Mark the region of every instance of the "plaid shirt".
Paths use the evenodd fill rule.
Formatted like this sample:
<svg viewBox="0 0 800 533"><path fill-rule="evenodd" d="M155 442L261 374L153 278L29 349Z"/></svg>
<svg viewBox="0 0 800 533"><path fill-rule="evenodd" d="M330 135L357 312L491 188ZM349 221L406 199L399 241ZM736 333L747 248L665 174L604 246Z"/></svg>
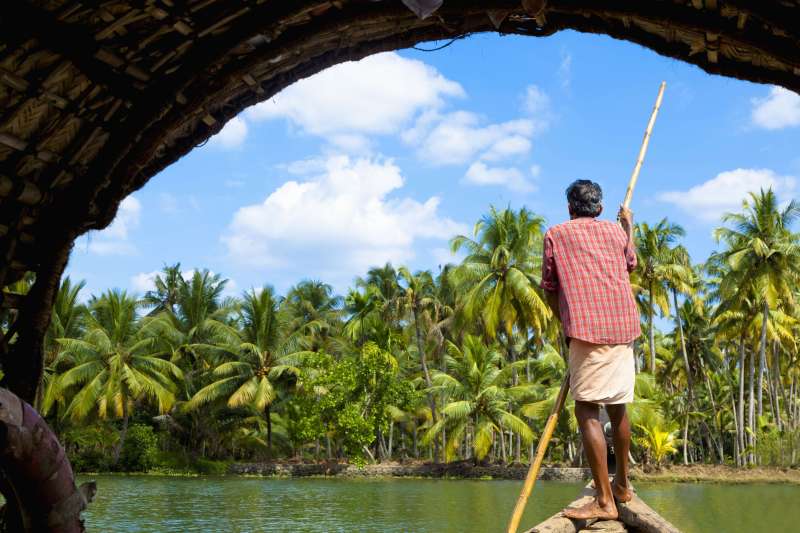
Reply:
<svg viewBox="0 0 800 533"><path fill-rule="evenodd" d="M561 322L566 336L592 343L613 345L630 343L640 335L640 322L628 275L636 266L636 250L627 246L627 236L620 226L612 222L589 218L577 218L550 228L544 238L541 287L547 291L558 292Z"/></svg>

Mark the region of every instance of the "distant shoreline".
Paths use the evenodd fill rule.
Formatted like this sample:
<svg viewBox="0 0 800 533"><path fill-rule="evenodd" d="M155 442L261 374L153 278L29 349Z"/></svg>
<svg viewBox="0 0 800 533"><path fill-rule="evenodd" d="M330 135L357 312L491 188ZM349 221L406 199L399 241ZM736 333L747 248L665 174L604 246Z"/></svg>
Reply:
<svg viewBox="0 0 800 533"><path fill-rule="evenodd" d="M376 478L385 477L403 477L453 479L498 479L523 480L527 472L527 465L474 465L470 462L457 462L445 464L421 463L400 463L390 462L378 464L357 465L335 462L315 463L261 462L257 463L232 463L228 469L229 474L244 476L277 477L289 478L304 477ZM631 478L636 481L652 482L663 481L673 482L738 483L761 483L800 484L800 469L774 468L761 467L755 468L736 468L718 465L695 465L687 466L675 465L647 472L637 467L631 473ZM590 471L586 468L556 467L543 467L538 479L555 481L578 482L590 479Z"/></svg>

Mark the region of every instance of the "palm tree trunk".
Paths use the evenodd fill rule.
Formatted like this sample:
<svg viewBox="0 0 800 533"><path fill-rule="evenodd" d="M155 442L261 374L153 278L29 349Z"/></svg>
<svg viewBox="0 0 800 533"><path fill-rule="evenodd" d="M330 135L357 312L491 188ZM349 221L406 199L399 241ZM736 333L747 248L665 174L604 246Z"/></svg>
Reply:
<svg viewBox="0 0 800 533"><path fill-rule="evenodd" d="M759 417L763 415L763 404L762 400L766 350L767 336L767 328L769 313L769 304L766 297L764 301L761 336L759 350L759 361L758 384L758 388L757 392L758 396L758 415Z"/></svg>
<svg viewBox="0 0 800 533"><path fill-rule="evenodd" d="M412 313L414 322L416 341L426 385L430 389L432 386L432 382L427 364L425 351L424 351L417 313L416 306L412 306ZM433 423L437 423L437 413L435 400L430 392L426 392L427 397L431 413ZM435 438L433 442L434 448L434 462L439 461L439 440Z"/></svg>
<svg viewBox="0 0 800 533"><path fill-rule="evenodd" d="M656 353L654 329L653 320L654 322L654 311L653 288L653 283L650 283L649 292L648 324L649 328L650 369L651 374L655 375L655 365Z"/></svg>
<svg viewBox="0 0 800 533"><path fill-rule="evenodd" d="M683 435L683 461L684 465L689 465L688 456L688 438L689 416L688 410L687 408L686 418L684 426Z"/></svg>
<svg viewBox="0 0 800 533"><path fill-rule="evenodd" d="M778 431L783 431L783 422L781 414L780 403L781 374L780 363L780 351L776 340L773 344L773 368L772 372L773 378L773 402L775 407L776 421Z"/></svg>
<svg viewBox="0 0 800 533"><path fill-rule="evenodd" d="M739 350L739 386L738 409L738 422L737 436L739 440L739 448L741 454L744 451L745 447L745 435L744 406L745 402L744 395L745 373L745 346L744 335L742 335L740 339Z"/></svg>
<svg viewBox="0 0 800 533"><path fill-rule="evenodd" d="M736 466L741 466L740 447L740 427L738 418L736 414L737 412L737 406L735 398L732 392L730 396L731 401L735 432L737 437L734 440L734 457ZM720 435L720 439L722 439L722 435Z"/></svg>
<svg viewBox="0 0 800 533"><path fill-rule="evenodd" d="M748 455L748 464L754 464L755 460L754 449L756 437L755 432L756 425L755 420L755 394L754 390L755 380L755 353L751 352L749 359L749 389L748 393L749 397L748 416L748 426L751 430L748 434L748 447L750 448L750 452Z"/></svg>
<svg viewBox="0 0 800 533"><path fill-rule="evenodd" d="M117 445L114 450L113 459L113 464L115 467L118 463L125 440L128 428L129 420L129 415L127 403L127 399L123 399L122 404L123 414L122 427L119 436L119 441Z"/></svg>
<svg viewBox="0 0 800 533"><path fill-rule="evenodd" d="M271 406L268 404L265 408L265 415L267 426L267 448L270 458L272 458L272 434L271 411Z"/></svg>

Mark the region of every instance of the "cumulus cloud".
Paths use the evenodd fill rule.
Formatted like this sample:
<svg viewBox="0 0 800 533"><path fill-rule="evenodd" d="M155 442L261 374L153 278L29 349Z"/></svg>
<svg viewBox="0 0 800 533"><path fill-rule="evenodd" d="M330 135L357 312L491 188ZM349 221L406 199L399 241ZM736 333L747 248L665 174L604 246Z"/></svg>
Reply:
<svg viewBox="0 0 800 533"><path fill-rule="evenodd" d="M236 149L243 145L248 133L248 127L246 121L242 118L238 116L227 122L223 128L215 135L210 140L210 144L223 149Z"/></svg>
<svg viewBox="0 0 800 533"><path fill-rule="evenodd" d="M522 192L531 192L536 189L531 182L524 177L521 171L513 167L489 167L481 161L477 161L470 166L467 171L464 178L467 183L478 185L497 185L504 186L513 191Z"/></svg>
<svg viewBox="0 0 800 533"><path fill-rule="evenodd" d="M294 268L330 279L347 282L352 274L385 262L403 263L413 259L415 242L419 239L443 240L466 230L463 226L438 214L439 198L432 197L422 203L412 198L392 196L405 184L400 169L390 160L364 158L354 159L347 156L338 155L327 157L323 171L304 181L288 181L273 192L262 203L242 207L236 212L222 240L236 262L258 267Z"/></svg>
<svg viewBox="0 0 800 533"><path fill-rule="evenodd" d="M292 85L271 99L255 106L246 112L247 119L255 121L285 118L306 132L331 138L345 134L389 134L397 132L421 111L442 106L445 97L462 97L465 93L459 84L446 78L433 67L420 61L405 58L393 52L370 56L360 61L339 64Z"/></svg>
<svg viewBox="0 0 800 533"><path fill-rule="evenodd" d="M405 133L404 141L418 144L418 154L424 161L434 165L456 165L465 164L480 154L482 158L492 161L515 155L527 153L531 147L530 139L536 128L535 121L528 119L520 119L494 124L482 124L481 116L465 111L457 111L441 116L431 115L423 116L413 129Z"/></svg>
<svg viewBox="0 0 800 533"><path fill-rule="evenodd" d="M132 255L136 253L136 248L129 240L130 232L139 225L142 207L140 201L133 196L129 196L120 203L115 219L109 227L87 237L87 252L99 255Z"/></svg>
<svg viewBox="0 0 800 533"><path fill-rule="evenodd" d="M684 191L670 191L661 193L658 198L662 201L675 205L697 218L708 221L717 221L723 213L738 210L741 206L742 200L751 192L757 192L761 189L772 188L779 198L788 198L795 192L797 180L791 176L782 176L769 169L745 169L740 168L723 172L711 179Z"/></svg>
<svg viewBox="0 0 800 533"><path fill-rule="evenodd" d="M753 124L759 127L771 130L781 129L800 125L800 95L781 87L773 86L766 97L751 99L752 106L751 117Z"/></svg>

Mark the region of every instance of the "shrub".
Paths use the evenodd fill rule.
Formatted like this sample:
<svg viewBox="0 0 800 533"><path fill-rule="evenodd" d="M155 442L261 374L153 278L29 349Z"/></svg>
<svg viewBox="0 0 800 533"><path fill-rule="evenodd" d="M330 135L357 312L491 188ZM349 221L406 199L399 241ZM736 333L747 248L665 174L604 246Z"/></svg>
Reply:
<svg viewBox="0 0 800 533"><path fill-rule="evenodd" d="M156 463L156 459L158 451L158 440L151 426L140 424L133 424L128 429L118 465L119 470L131 472L142 472L150 470Z"/></svg>

